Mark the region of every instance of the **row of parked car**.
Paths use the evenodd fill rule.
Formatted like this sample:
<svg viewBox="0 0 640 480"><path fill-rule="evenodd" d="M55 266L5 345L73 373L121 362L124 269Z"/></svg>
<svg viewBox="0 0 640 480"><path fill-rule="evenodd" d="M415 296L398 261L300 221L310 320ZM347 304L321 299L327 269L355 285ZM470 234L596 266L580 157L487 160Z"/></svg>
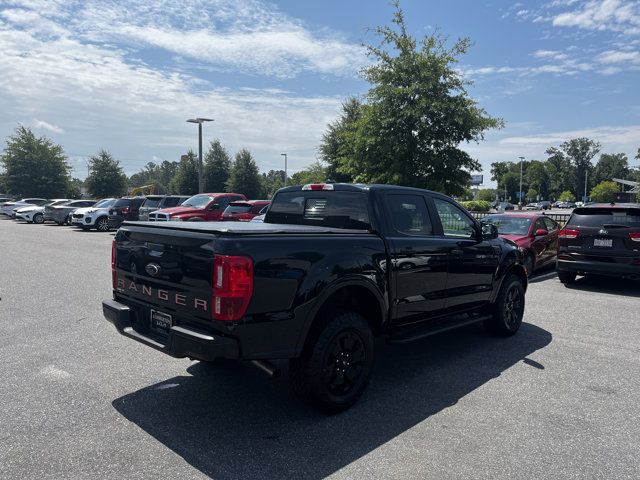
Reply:
<svg viewBox="0 0 640 480"><path fill-rule="evenodd" d="M31 223L41 224L48 221L63 225L72 225L88 230L94 228L99 231L107 231L117 228L125 221L261 221L270 203L268 200L247 200L244 195L232 193L204 193L191 196L183 195L155 195L115 198L107 198L99 200L85 199L80 200L60 199L25 198L18 200L7 198L0 198L0 214Z"/></svg>
<svg viewBox="0 0 640 480"><path fill-rule="evenodd" d="M488 215L482 219L482 223L490 223L497 227L499 236L514 242L523 254L525 267L529 275L538 269L555 264L561 282L567 284L574 282L577 275L595 274L619 276L630 279L640 279L640 204L592 204L576 207L565 225L561 226L555 221L543 213L521 212Z"/></svg>

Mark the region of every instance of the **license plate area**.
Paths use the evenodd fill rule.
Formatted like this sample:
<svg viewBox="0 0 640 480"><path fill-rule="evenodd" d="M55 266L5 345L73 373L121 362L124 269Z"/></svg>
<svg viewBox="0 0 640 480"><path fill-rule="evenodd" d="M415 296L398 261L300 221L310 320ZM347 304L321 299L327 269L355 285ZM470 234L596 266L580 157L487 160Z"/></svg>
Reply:
<svg viewBox="0 0 640 480"><path fill-rule="evenodd" d="M167 336L171 327L173 323L172 316L163 312L151 309L150 312L150 326L152 331L160 334L164 336Z"/></svg>
<svg viewBox="0 0 640 480"><path fill-rule="evenodd" d="M601 238L598 238L594 239L594 247L605 248L611 248L613 245L613 239Z"/></svg>

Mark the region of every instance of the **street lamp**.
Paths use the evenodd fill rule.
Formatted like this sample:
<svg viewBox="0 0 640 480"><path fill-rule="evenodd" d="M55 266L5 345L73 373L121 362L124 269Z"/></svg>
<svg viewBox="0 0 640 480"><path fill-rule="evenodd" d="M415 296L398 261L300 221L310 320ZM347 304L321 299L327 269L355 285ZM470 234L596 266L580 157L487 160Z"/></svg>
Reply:
<svg viewBox="0 0 640 480"><path fill-rule="evenodd" d="M189 119L185 121L189 123L194 123L198 124L199 149L198 176L198 192L203 194L204 186L203 172L202 149L202 124L205 122L213 121L213 119L203 118L198 117L196 118Z"/></svg>
<svg viewBox="0 0 640 480"><path fill-rule="evenodd" d="M523 172L523 161L525 157L521 156L517 158L521 159L520 160L520 177L519 198L519 208L521 211L522 207L522 196L523 198L522 192Z"/></svg>
<svg viewBox="0 0 640 480"><path fill-rule="evenodd" d="M286 188L287 184L287 153L282 153L281 156L284 156L285 166L285 172L284 185Z"/></svg>

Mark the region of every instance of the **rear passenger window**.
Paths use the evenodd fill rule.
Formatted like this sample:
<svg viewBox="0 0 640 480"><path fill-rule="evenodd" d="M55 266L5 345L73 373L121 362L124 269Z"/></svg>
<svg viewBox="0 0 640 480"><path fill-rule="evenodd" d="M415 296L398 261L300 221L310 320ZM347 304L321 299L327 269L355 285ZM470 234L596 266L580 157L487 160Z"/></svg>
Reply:
<svg viewBox="0 0 640 480"><path fill-rule="evenodd" d="M475 237L475 224L460 208L453 204L435 197L434 201L438 215L441 221L445 237L463 238L468 239Z"/></svg>
<svg viewBox="0 0 640 480"><path fill-rule="evenodd" d="M432 236L433 232L432 225L426 205L424 197L420 195L395 195L391 194L386 196L387 203L393 228L400 233L408 235L421 236Z"/></svg>

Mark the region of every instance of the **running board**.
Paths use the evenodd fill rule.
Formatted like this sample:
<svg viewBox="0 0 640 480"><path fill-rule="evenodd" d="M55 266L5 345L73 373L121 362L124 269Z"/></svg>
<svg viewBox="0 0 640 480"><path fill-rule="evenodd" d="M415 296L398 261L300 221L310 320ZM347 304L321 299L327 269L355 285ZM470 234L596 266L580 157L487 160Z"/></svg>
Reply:
<svg viewBox="0 0 640 480"><path fill-rule="evenodd" d="M472 316L464 315L464 318L455 318L448 321L432 322L426 321L415 325L403 327L398 327L388 338L387 342L390 344L403 344L454 329L484 321L490 319L491 315L476 315Z"/></svg>

